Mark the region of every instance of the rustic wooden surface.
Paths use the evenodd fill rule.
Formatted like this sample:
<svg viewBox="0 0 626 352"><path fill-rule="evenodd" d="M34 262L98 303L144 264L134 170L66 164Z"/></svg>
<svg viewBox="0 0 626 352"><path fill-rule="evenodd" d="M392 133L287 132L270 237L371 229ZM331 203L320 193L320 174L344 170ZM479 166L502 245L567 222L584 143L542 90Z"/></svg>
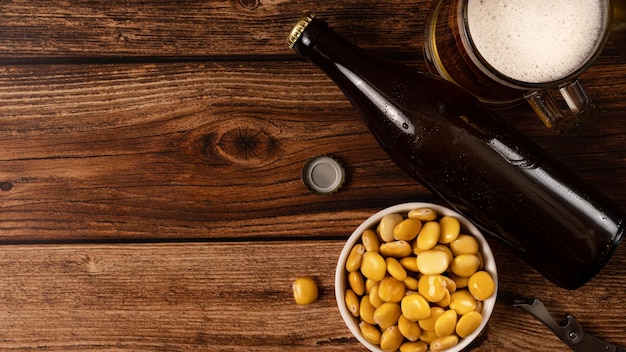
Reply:
<svg viewBox="0 0 626 352"><path fill-rule="evenodd" d="M390 162L338 89L317 68L291 53L283 42L293 23L305 11L314 10L348 39L370 50L421 69L421 28L431 1L279 1L275 0L169 1L8 1L0 1L0 296L0 351L82 351L86 350L183 351L363 350L341 321L334 299L333 272L343 241L362 220L383 207L406 201L437 199ZM626 64L610 42L600 58L581 78L600 110L597 122L577 136L552 136L524 105L502 114L505 118L624 208L626 202ZM552 285L496 241L492 241L499 269L502 289L542 299L555 317L571 311L588 331L611 342L626 345L626 248L621 247L600 275L579 290L567 291ZM565 351L569 349L535 319L502 303L497 305L484 342L476 351ZM324 197L309 194L299 178L304 161L321 154L333 155L345 165L348 179L339 193ZM318 302L301 308L291 298L291 282L300 275L313 275L322 292Z"/></svg>

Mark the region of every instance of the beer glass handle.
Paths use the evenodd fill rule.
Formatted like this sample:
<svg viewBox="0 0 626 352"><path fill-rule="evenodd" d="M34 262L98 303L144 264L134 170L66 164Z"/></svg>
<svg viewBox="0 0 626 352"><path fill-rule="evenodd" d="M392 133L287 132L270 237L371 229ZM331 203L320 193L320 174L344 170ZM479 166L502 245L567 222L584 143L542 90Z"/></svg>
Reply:
<svg viewBox="0 0 626 352"><path fill-rule="evenodd" d="M559 88L558 90L568 109L562 109L548 93L547 91L534 91L526 96L526 100L548 128L557 133L568 133L585 124L591 121L595 114L595 108L588 94L578 80L575 81Z"/></svg>

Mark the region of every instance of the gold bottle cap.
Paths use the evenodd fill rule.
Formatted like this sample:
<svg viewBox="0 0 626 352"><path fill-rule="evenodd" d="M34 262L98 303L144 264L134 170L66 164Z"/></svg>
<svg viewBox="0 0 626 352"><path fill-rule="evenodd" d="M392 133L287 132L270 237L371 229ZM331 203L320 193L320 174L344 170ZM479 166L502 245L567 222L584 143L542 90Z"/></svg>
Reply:
<svg viewBox="0 0 626 352"><path fill-rule="evenodd" d="M302 172L302 180L309 191L315 194L322 195L331 194L339 190L343 184L345 179L345 171L339 162L333 158L328 156L321 156L308 160L304 166Z"/></svg>
<svg viewBox="0 0 626 352"><path fill-rule="evenodd" d="M290 49L293 49L297 41L300 37L302 33L305 29L316 16L315 14L311 12L299 19L299 20L296 24L292 29L286 41Z"/></svg>

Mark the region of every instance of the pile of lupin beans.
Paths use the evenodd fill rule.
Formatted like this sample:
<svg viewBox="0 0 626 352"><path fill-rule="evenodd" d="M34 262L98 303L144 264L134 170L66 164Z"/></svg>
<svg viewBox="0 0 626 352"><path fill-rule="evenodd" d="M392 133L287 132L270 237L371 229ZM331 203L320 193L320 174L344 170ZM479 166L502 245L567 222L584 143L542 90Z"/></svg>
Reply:
<svg viewBox="0 0 626 352"><path fill-rule="evenodd" d="M482 302L494 294L496 284L489 272L483 270L483 259L479 244L475 237L463 233L458 218L451 216L440 216L432 208L418 208L410 211L406 216L396 213L385 215L376 227L362 232L361 241L354 245L348 255L345 266L347 272L348 288L345 293L346 306L353 316L360 319L359 327L364 339L386 351L441 351L454 346L477 329L482 323Z"/></svg>

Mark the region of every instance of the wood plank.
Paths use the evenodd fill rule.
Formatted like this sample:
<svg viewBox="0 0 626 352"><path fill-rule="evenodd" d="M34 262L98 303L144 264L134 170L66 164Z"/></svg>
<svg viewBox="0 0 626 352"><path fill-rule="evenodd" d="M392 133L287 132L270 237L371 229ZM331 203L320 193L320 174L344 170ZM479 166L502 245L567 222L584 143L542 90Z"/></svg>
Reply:
<svg viewBox="0 0 626 352"><path fill-rule="evenodd" d="M362 350L342 322L334 298L334 269L343 241L274 241L252 242L84 245L5 245L0 253L0 349L22 351L38 349L52 351L104 350L129 351L273 351L285 349L309 351L316 350ZM498 243L494 243L502 289L541 298L556 318L568 310L577 317L586 330L612 342L626 344L624 333L626 325L621 313L625 308L623 278L626 273L626 249L622 248L598 277L578 291L564 291L550 284ZM502 304L498 304L488 330L487 340L476 351L526 350L531 347L537 351L568 351L566 347L541 324L528 315ZM312 275L322 291L319 300L310 306L296 306L291 295L291 282L300 275ZM599 310L600 306L612 309Z"/></svg>
<svg viewBox="0 0 626 352"><path fill-rule="evenodd" d="M2 239L43 240L158 237L185 238L243 236L336 236L336 232L325 225L328 221L363 218L362 208L381 206L422 196L426 192L390 162L338 89L319 73L309 76L312 67L283 63L288 69L280 69L271 64L251 66L238 62L226 63L153 65L19 66L6 69L2 79L0 117L3 133L1 137L0 180L5 190L2 194ZM320 154L333 154L346 165L348 179L342 193L326 198L311 195L300 181L301 169L307 159ZM302 234L301 224L309 213L321 213L315 234ZM282 215L279 227L272 228L265 217ZM389 185L389 193L371 192L378 185ZM357 212L334 214L336 209L350 209Z"/></svg>
<svg viewBox="0 0 626 352"><path fill-rule="evenodd" d="M29 1L3 1L0 5L3 20L0 24L0 61L23 58L36 62L43 58L102 57L128 59L132 57L172 57L242 55L290 55L285 40L295 22L306 12L312 10L332 21L334 27L370 47L389 47L393 43L393 51L417 56L422 43L421 32L430 2L406 2L390 0L371 2L366 1L348 2L338 5L331 2L311 2L276 0L233 0L191 1L136 0L128 2L78 0L69 2L56 0L43 2Z"/></svg>
<svg viewBox="0 0 626 352"><path fill-rule="evenodd" d="M138 59L240 56L250 57L255 55L274 56L290 55L284 40L297 19L306 12L313 11L326 20L339 32L362 46L395 56L408 56L421 59L422 38L425 20L433 1L352 1L339 4L328 2L273 0L214 0L201 2L190 0L169 1L161 0L105 1L76 0L72 1L52 0L41 3L35 0L3 1L0 5L3 20L0 24L0 62L44 62L48 60L85 60L106 58L121 61L133 61ZM612 39L606 46L611 55L618 55Z"/></svg>
<svg viewBox="0 0 626 352"><path fill-rule="evenodd" d="M147 351L249 350L266 351L291 346L313 351L321 346L330 350L340 350L348 346L357 346L342 323L332 294L333 256L342 243L325 241L306 245L283 243L224 243L202 244L70 246L3 246L0 262L3 269L0 284L0 349L76 351L88 350ZM298 307L291 297L291 282L298 275L314 275L323 291L317 304L307 307Z"/></svg>
<svg viewBox="0 0 626 352"><path fill-rule="evenodd" d="M397 168L382 151L340 91L314 66L296 61L250 63L231 62L107 65L58 65L12 66L0 68L0 190L0 239L6 241L76 241L110 239L344 236L373 211L403 201L432 199L432 195ZM626 92L607 89L611 86L626 87L626 77L612 73L625 65L613 64L605 70L598 66L586 80L602 114L602 122L594 124L582 136L552 137L525 106L507 114L524 131L601 190L610 194L622 206L626 204L626 164L624 102L615 97ZM339 193L325 198L308 194L299 177L306 159L325 153L337 157L346 167L347 182ZM302 232L302 223L315 231Z"/></svg>

